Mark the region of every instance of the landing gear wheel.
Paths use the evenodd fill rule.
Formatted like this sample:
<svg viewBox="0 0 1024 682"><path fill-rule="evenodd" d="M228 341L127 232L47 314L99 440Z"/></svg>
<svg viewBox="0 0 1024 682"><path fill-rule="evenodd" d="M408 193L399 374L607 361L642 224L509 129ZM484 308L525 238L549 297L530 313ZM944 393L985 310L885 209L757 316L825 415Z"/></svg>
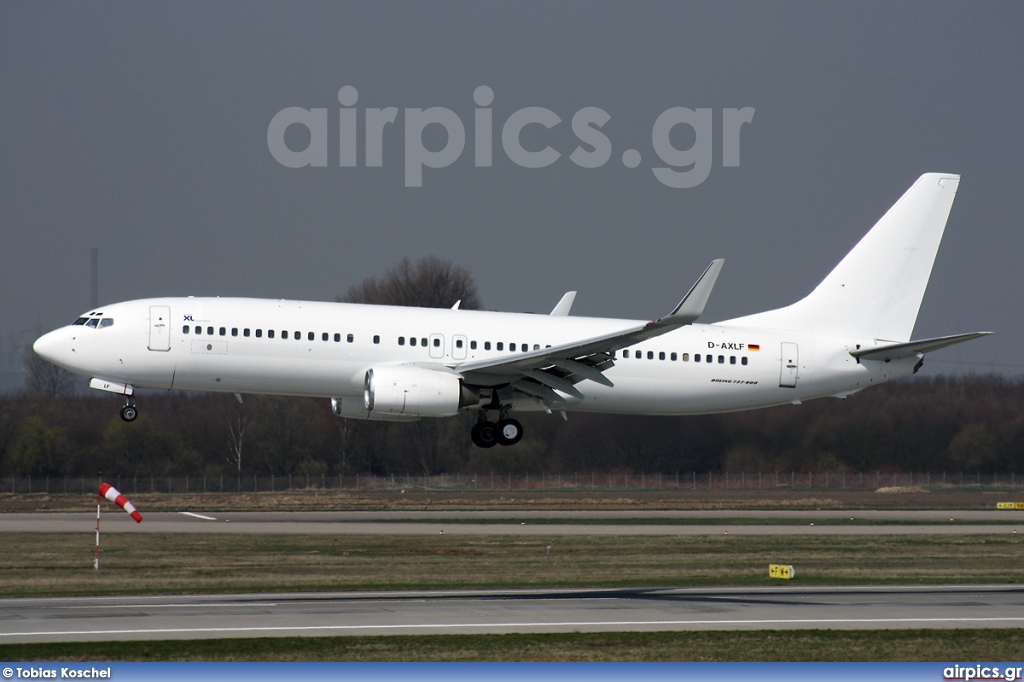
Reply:
<svg viewBox="0 0 1024 682"><path fill-rule="evenodd" d="M488 421L480 421L472 428L471 437L474 444L481 448L491 448L499 442L499 431L497 425Z"/></svg>
<svg viewBox="0 0 1024 682"><path fill-rule="evenodd" d="M130 422L135 420L137 416L137 411L136 407L132 405L127 406L123 407L120 413L121 418L126 422Z"/></svg>
<svg viewBox="0 0 1024 682"><path fill-rule="evenodd" d="M498 441L502 446L510 446L517 443L522 439L523 431L521 424L516 419L503 419L497 423Z"/></svg>

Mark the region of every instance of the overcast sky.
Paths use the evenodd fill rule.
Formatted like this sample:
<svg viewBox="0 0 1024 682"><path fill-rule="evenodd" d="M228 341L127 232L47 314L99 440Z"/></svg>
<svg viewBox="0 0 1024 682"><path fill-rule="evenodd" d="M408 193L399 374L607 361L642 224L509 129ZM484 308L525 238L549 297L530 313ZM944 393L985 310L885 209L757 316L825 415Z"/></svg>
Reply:
<svg viewBox="0 0 1024 682"><path fill-rule="evenodd" d="M805 295L920 174L934 170L963 176L914 337L990 329L998 335L928 356L926 372L1021 372L1024 175L1024 3L911 2L499 3L467 2L2 3L0 14L0 389L20 385L19 353L37 334L68 323L89 307L90 249L99 247L99 303L166 295L213 295L330 300L367 276L380 274L403 258L436 254L472 269L486 308L547 312L566 290L578 289L574 314L648 319L669 311L712 258L727 260L702 322L783 306ZM465 126L465 148L449 167L423 169L422 187L406 187L407 109L450 109ZM651 169L679 164L660 159L651 133L660 114L674 107L711 110L711 137L677 124L668 139L677 150L709 142L712 162L706 180L690 188L668 188ZM289 168L268 147L268 129L276 114L290 107L327 110L327 165ZM528 124L520 137L527 152L551 147L560 157L545 168L522 168L503 147L502 130L510 115L526 107L544 107L561 119L553 128ZM610 144L610 158L594 169L571 160L573 150L593 151L573 133L572 117L589 106L610 115L600 130ZM339 88L354 86L359 127L357 166L340 167ZM384 127L382 166L367 167L363 129L367 108L398 108L396 122ZM481 85L492 90L492 166L477 164L474 91ZM723 144L725 110L751 107L755 114L739 131L739 166L727 165ZM305 128L293 124L283 137L288 149L301 152L312 140ZM436 123L422 135L427 149L441 150L449 140Z"/></svg>

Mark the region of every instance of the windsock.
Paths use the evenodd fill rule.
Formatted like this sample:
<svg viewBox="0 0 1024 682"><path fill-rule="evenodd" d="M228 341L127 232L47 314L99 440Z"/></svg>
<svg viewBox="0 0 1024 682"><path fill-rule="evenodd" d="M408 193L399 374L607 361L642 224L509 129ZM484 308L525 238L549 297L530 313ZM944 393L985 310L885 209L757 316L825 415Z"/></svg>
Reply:
<svg viewBox="0 0 1024 682"><path fill-rule="evenodd" d="M102 482L99 489L99 494L122 508L138 523L142 522L142 517L131 502L120 493L117 489L110 485Z"/></svg>

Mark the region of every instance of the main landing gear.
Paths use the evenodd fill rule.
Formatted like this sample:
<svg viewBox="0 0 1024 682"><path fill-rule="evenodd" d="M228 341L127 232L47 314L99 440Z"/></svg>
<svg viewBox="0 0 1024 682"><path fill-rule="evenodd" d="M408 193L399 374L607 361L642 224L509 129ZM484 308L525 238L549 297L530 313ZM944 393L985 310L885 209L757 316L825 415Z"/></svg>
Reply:
<svg viewBox="0 0 1024 682"><path fill-rule="evenodd" d="M130 396L126 396L125 401L125 406L121 409L120 414L123 421L128 422L134 421L138 415L134 397Z"/></svg>
<svg viewBox="0 0 1024 682"><path fill-rule="evenodd" d="M516 444L521 440L523 433L522 425L516 420L508 417L508 407L502 407L499 413L500 417L497 423L492 422L487 420L485 411L481 410L480 415L480 421L472 428L471 437L474 444L482 448L489 448L499 444L503 446L508 446Z"/></svg>

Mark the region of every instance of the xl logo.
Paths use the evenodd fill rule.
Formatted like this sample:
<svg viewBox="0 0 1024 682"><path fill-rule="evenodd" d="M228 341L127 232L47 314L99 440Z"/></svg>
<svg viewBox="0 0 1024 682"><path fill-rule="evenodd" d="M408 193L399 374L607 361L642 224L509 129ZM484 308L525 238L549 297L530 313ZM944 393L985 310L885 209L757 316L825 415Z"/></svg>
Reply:
<svg viewBox="0 0 1024 682"><path fill-rule="evenodd" d="M193 316L191 315L185 315L183 319L183 321L187 321L189 322L193 321Z"/></svg>

